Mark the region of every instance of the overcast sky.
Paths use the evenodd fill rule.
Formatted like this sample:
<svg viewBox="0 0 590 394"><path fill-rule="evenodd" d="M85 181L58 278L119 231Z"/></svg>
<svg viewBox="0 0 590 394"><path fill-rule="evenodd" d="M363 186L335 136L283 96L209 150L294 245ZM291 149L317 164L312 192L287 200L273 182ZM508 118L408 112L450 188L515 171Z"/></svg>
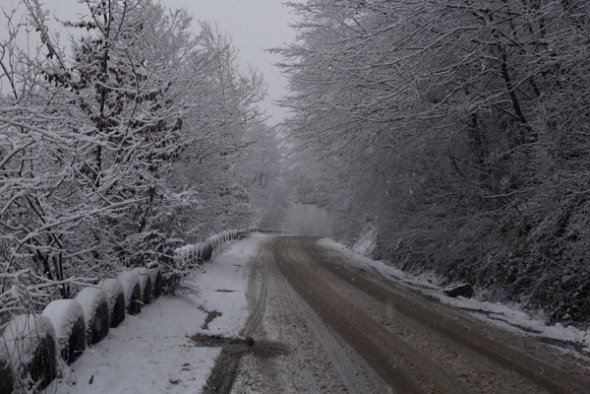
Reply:
<svg viewBox="0 0 590 394"><path fill-rule="evenodd" d="M243 66L251 66L257 69L264 75L268 90L268 97L261 106L271 117L270 123L276 123L283 119L285 111L272 103L286 93L286 81L274 65L281 58L264 52L267 48L278 47L295 39L295 32L289 26L294 21L294 17L284 5L282 0L160 0L161 4L174 8L185 8L198 20L210 21L216 23L222 31L230 35L239 51L239 59ZM74 17L81 9L76 0L44 0L45 6L56 14L65 19ZM0 0L0 5L7 6L19 4L19 0Z"/></svg>
<svg viewBox="0 0 590 394"><path fill-rule="evenodd" d="M286 82L278 70L273 64L280 60L277 56L265 53L265 49L281 46L295 39L295 32L290 27L294 17L284 5L282 0L165 0L160 3L174 7L181 7L190 11L196 19L212 21L218 24L221 30L230 34L240 51L240 58L243 63L253 66L264 74L269 96L263 106L272 117L272 122L281 121L285 112L272 103L281 96L286 92Z"/></svg>

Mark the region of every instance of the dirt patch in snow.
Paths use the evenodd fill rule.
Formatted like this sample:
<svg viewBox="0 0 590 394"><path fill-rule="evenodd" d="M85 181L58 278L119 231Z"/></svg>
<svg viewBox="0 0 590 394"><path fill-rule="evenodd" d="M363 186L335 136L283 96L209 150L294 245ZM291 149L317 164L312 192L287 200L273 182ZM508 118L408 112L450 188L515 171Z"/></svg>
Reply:
<svg viewBox="0 0 590 394"><path fill-rule="evenodd" d="M202 306L199 306L199 310L207 314L206 318L204 322L201 327L202 329L207 330L209 329L209 324L215 319L224 315L220 312L216 310L209 311Z"/></svg>
<svg viewBox="0 0 590 394"><path fill-rule="evenodd" d="M250 337L241 338L239 337L225 337L218 335L197 334L189 338L195 345L201 347L222 347L222 351L218 358L203 390L203 394L222 393L230 393L235 379L241 358L246 353L254 355L254 356L267 359L289 354L291 350L285 344L269 341L256 341Z"/></svg>
<svg viewBox="0 0 590 394"><path fill-rule="evenodd" d="M224 350L233 355L249 353L259 357L268 358L277 357L282 355L286 355L290 353L290 348L286 345L278 342L263 340L256 341L250 337L241 338L239 337L225 337L218 335L199 334L189 337L195 345L202 347L223 347Z"/></svg>

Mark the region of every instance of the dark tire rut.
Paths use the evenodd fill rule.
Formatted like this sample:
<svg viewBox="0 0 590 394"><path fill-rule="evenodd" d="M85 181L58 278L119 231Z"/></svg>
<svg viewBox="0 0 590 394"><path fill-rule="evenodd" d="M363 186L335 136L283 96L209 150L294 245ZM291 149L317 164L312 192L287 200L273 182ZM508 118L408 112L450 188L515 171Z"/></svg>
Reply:
<svg viewBox="0 0 590 394"><path fill-rule="evenodd" d="M244 354L249 351L258 351L255 349L256 344L251 337L260 324L264 315L266 305L268 274L260 265L260 260L262 251L259 250L252 264L251 271L249 278L247 296L248 307L251 312L244 327L240 333L241 338L238 342L247 344L244 346L236 346L236 342L231 340L224 344L205 386L201 389L203 394L230 394L239 371L240 362ZM266 345L259 348L266 348Z"/></svg>

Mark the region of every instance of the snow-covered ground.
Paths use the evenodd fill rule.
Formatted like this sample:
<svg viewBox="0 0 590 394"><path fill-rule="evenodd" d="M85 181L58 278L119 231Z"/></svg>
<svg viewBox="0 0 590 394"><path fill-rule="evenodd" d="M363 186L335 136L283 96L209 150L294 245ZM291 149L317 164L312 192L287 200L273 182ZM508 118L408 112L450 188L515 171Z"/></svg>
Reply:
<svg viewBox="0 0 590 394"><path fill-rule="evenodd" d="M443 293L440 279L432 273L416 276L404 272L382 261L375 261L352 251L345 246L329 239L322 239L318 242L323 246L334 249L350 257L349 262L363 268L368 268L386 280L408 286L438 300L443 303L457 307L467 311L474 316L487 322L505 329L522 334L534 336L565 351L571 351L579 356L590 357L590 331L583 331L571 326L567 327L560 324L552 325L547 325L540 314L536 316L526 313L517 304L510 305L499 303L495 303L478 300L477 294L473 299L467 299L462 297L454 298L447 296Z"/></svg>
<svg viewBox="0 0 590 394"><path fill-rule="evenodd" d="M248 239L231 244L185 282L187 293L174 297L161 297L143 308L138 316L128 316L120 326L111 330L105 340L89 348L66 372L66 376L51 384L46 393L72 393L96 394L139 393L143 394L160 393L197 393L203 387L221 349L208 347L198 347L189 338L198 333L206 333L233 336L239 333L248 315L247 303L245 297L248 273L247 264L253 256L259 242L266 237L256 234ZM209 322L208 330L203 328L208 317L214 319Z"/></svg>
<svg viewBox="0 0 590 394"><path fill-rule="evenodd" d="M248 316L248 307L246 297L249 271L247 265L254 256L259 243L269 237L259 233L255 233L245 240L235 243L226 251L215 257L214 262L204 266L204 273L198 274L195 283L196 290L200 293L199 298L203 309L210 312L216 311L222 313L208 325L208 330L202 329L198 332L216 335L229 336L237 336L244 325Z"/></svg>

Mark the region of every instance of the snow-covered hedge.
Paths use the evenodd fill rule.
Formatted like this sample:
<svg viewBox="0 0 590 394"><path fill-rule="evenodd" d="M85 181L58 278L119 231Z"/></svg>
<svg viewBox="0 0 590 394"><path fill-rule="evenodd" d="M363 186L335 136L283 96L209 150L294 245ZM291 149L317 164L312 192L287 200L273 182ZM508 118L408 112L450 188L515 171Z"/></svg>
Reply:
<svg viewBox="0 0 590 394"><path fill-rule="evenodd" d="M0 367L1 389L1 393L11 393L15 387L22 387L32 392L47 387L57 374L57 360L55 332L51 321L45 316L33 314L15 316L6 327L0 340Z"/></svg>
<svg viewBox="0 0 590 394"><path fill-rule="evenodd" d="M113 328L117 327L126 317L126 304L124 288L119 280L115 279L107 279L102 282L101 286L107 296L109 302L110 318L110 327Z"/></svg>
<svg viewBox="0 0 590 394"><path fill-rule="evenodd" d="M147 268L140 267L142 268L136 268L132 270L137 274L139 281L140 287L141 299L144 304L151 304L153 297L153 290L151 277L150 273Z"/></svg>
<svg viewBox="0 0 590 394"><path fill-rule="evenodd" d="M80 304L84 312L86 321L87 337L88 344L94 344L102 340L107 334L110 327L109 304L106 293L102 289L93 287L86 287L76 296L76 299Z"/></svg>
<svg viewBox="0 0 590 394"><path fill-rule="evenodd" d="M124 271L119 274L118 278L124 290L125 296L126 306L127 312L131 315L135 315L141 312L141 308L143 304L141 297L141 289L138 274L132 271Z"/></svg>
<svg viewBox="0 0 590 394"><path fill-rule="evenodd" d="M86 323L83 309L79 302L75 300L54 300L45 308L42 314L50 320L54 328L57 342L57 349L61 356L66 362L71 363L77 359L84 351L86 347Z"/></svg>

